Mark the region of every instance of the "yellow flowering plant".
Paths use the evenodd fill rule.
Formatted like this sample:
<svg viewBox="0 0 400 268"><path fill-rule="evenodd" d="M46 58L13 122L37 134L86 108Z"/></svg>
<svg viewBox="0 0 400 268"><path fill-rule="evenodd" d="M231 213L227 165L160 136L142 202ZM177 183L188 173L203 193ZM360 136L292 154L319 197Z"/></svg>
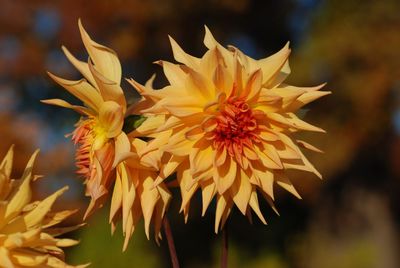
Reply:
<svg viewBox="0 0 400 268"><path fill-rule="evenodd" d="M81 118L76 125L71 135L72 140L77 147L76 152L76 158L77 174L83 178L86 186L86 195L92 198L85 214L84 219L104 204L110 191L112 192L110 215L109 219L114 233L117 221L122 220L122 227L125 238L123 249L125 250L139 220L143 217L145 222L145 232L149 239L150 225L153 221L156 241L161 237L160 231L163 218L171 198L171 194L163 183L153 187L160 163L155 160L159 157L160 152L154 152L144 157L140 157L148 142L135 137L128 138L126 130L132 128L127 123L136 124L142 122L143 118L131 121L127 113L127 103L121 85L121 65L116 53L111 49L99 44L92 40L79 21L79 27L83 43L89 55L88 61L84 62L77 59L63 46L63 50L69 61L80 71L84 78L78 81L72 81L60 78L49 72L50 77L73 95L82 101L85 106L72 105L61 99L42 100L42 102L71 109L81 114ZM159 120L150 118L146 120L148 124Z"/></svg>
<svg viewBox="0 0 400 268"><path fill-rule="evenodd" d="M154 226L155 240L160 242L162 225L167 238L174 267L179 267L166 214L172 196L167 186L178 185L182 200L181 209L187 222L192 198L197 191L201 192L203 205L202 214L205 214L212 200L216 200L215 233L223 228L233 208L237 207L242 214L250 216L254 212L262 222L266 223L259 205L260 194L274 209L274 184L278 185L296 196L300 197L287 175L287 170L292 169L310 172L321 178L320 174L303 154L301 147L316 152L322 152L309 143L295 138L294 133L302 131L324 132L325 131L302 120L296 113L305 105L331 92L320 90L325 84L313 87L298 87L286 84L285 80L290 73L289 61L290 49L288 44L275 54L259 60L251 58L233 46L224 47L217 42L207 27L204 39L207 52L200 58L189 55L170 37L174 57L178 64L159 60L169 84L161 89L153 89L154 76L144 85L132 79L126 80L140 93L141 99L129 107L120 84L122 75L121 65L114 51L93 41L79 22L80 33L89 57L87 63L77 59L63 46L66 56L85 78L78 81L65 80L49 73L51 78L83 102L83 106L73 105L59 99L46 100L42 102L71 109L79 113L81 117L70 137L77 147L76 158L77 173L83 178L86 185L86 195L92 197L84 219L104 204L111 191L110 223L113 232L118 221L122 221L122 227L125 238L124 251L140 219L144 218L145 231L148 238L151 222ZM175 173L177 180L167 183L166 179L170 177Z"/></svg>
<svg viewBox="0 0 400 268"><path fill-rule="evenodd" d="M31 182L36 180L39 176L34 175L32 170L38 151L34 153L28 162L24 172L20 179L11 179L11 175L14 153L12 146L1 162L0 167L0 267L8 268L27 267L55 268L76 267L85 267L88 265L72 266L65 263L64 253L62 248L76 245L78 241L66 238L57 238L62 235L79 227L81 225L68 227L57 227L57 225L76 212L76 210L67 210L55 212L51 210L54 203L69 187L64 187L42 200L32 201L32 195Z"/></svg>
<svg viewBox="0 0 400 268"><path fill-rule="evenodd" d="M146 135L157 134L150 143L147 152L160 150L169 156L167 162L162 168L157 183L161 183L169 175L176 171L182 197L181 209L187 219L191 198L198 189L202 192L203 202L203 216L214 196L217 202L216 209L215 232L222 228L234 205L244 214L255 212L262 222L266 223L259 207L258 193L262 195L272 207L274 198L273 185L278 185L300 198L285 171L289 169L296 169L311 172L321 177L319 173L303 154L299 147L318 152L322 151L303 141L293 139L292 134L299 131L325 131L300 119L295 113L304 105L330 93L326 91L320 91L323 85L312 87L298 87L289 85L283 82L290 73L288 59L290 52L288 44L275 54L264 59L256 60L247 56L237 48L231 46L227 49L218 44L207 27L204 42L208 50L201 58L189 55L170 37L171 45L175 59L179 64L162 61L157 62L162 66L169 85L159 90L131 81L139 93L143 95L143 103L140 112L146 116L162 117L162 124L143 130L139 127L138 131Z"/></svg>

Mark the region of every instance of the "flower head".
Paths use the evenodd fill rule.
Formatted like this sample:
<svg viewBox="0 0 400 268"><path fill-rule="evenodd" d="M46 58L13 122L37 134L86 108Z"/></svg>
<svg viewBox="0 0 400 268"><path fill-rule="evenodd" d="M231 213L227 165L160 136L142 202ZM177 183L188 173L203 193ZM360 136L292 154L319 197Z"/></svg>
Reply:
<svg viewBox="0 0 400 268"><path fill-rule="evenodd" d="M38 152L37 150L30 159L20 180L14 180L10 178L13 161L13 148L11 148L0 164L0 209L2 212L0 218L0 266L8 268L17 267L75 267L66 264L64 260L64 252L61 248L76 245L78 241L65 238L58 238L56 237L80 226L59 228L53 227L75 212L68 210L57 212L52 212L51 208L53 204L60 195L67 190L66 186L43 200L31 202L31 181L38 177L32 174L33 165Z"/></svg>
<svg viewBox="0 0 400 268"><path fill-rule="evenodd" d="M290 72L288 61L290 50L288 45L272 56L259 60L252 59L233 47L225 48L218 43L206 27L204 43L208 49L202 58L194 57L184 52L172 38L170 39L175 59L181 64L175 64L165 61L159 61L169 82L168 86L160 90L152 90L135 82L131 82L144 97L141 113L151 116L163 114L165 122L159 127L151 130L159 136L152 141L167 154L171 156L170 161L161 170L157 183L176 170L182 196L182 209L187 219L191 197L200 188L203 198L203 215L214 196L217 200L215 231L222 227L235 204L244 215L254 211L265 224L265 220L259 208L258 192L273 206L273 186L274 182L299 198L301 198L286 175L286 169L297 169L311 172L321 176L299 149L299 146L316 151L320 151L304 141L293 141L292 133L304 130L309 131L324 132L323 130L307 123L296 116L295 112L304 105L331 92L321 92L322 85L315 87L295 87L283 83Z"/></svg>
<svg viewBox="0 0 400 268"><path fill-rule="evenodd" d="M108 48L93 41L84 29L81 23L79 23L80 30L83 42L89 54L89 59L87 63L78 60L63 46L64 53L70 61L82 74L86 78L78 81L72 81L60 78L50 73L49 74L54 80L83 102L85 106L72 105L60 99L46 100L42 102L76 110L82 116L71 136L73 141L77 145L76 158L77 173L85 179L86 187L86 194L91 197L91 202L86 212L85 217L102 205L112 183L111 174L117 165L125 159L130 156L130 143L126 135L122 130L126 109L126 101L120 85L121 75L121 65L115 52Z"/></svg>
<svg viewBox="0 0 400 268"><path fill-rule="evenodd" d="M109 192L112 191L112 197L110 215L110 222L114 232L117 221L122 220L122 226L125 237L124 250L125 250L139 220L144 217L146 234L149 238L150 222L154 223L155 236L157 241L161 236L160 232L161 222L170 201L170 194L164 184L153 186L160 163L156 161L160 153L156 152L141 158L140 154L148 143L133 136L128 137L124 130L125 119L133 112L127 112L126 98L120 85L121 75L121 65L115 52L108 48L93 41L79 22L79 26L83 42L89 54L88 63L77 60L64 46L63 49L68 59L82 74L85 78L78 81L71 81L63 79L49 73L54 80L83 102L84 106L73 105L59 99L45 100L44 103L56 105L74 110L82 115L71 136L73 141L77 145L76 158L77 173L85 179L86 187L86 194L91 197L91 201L85 214L85 218L104 203ZM148 119L146 124L152 124L155 119Z"/></svg>

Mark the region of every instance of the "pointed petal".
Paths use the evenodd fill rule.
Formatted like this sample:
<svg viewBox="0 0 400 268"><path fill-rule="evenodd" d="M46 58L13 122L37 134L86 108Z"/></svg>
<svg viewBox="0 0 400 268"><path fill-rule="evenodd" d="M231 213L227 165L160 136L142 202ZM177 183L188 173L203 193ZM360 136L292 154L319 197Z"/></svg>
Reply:
<svg viewBox="0 0 400 268"><path fill-rule="evenodd" d="M202 216L204 216L206 212L208 207L216 193L217 192L215 183L211 180L207 180L200 183L202 191L201 190L202 194Z"/></svg>
<svg viewBox="0 0 400 268"><path fill-rule="evenodd" d="M224 164L214 170L214 181L216 184L218 191L218 193L222 195L224 193L231 187L234 182L237 175L238 170L237 164L233 159L232 157L228 157Z"/></svg>
<svg viewBox="0 0 400 268"><path fill-rule="evenodd" d="M113 81L119 85L121 80L122 73L121 69L121 65L117 56L114 51L104 46L93 41L83 27L81 21L78 22L82 40L88 52L90 57L97 69L103 76L112 81Z"/></svg>
<svg viewBox="0 0 400 268"><path fill-rule="evenodd" d="M91 109L81 106L76 105L72 105L69 103L63 100L59 99L48 99L46 100L41 100L41 102L46 104L58 106L69 109L71 109L83 115L94 115L94 113Z"/></svg>
<svg viewBox="0 0 400 268"><path fill-rule="evenodd" d="M298 192L297 191L294 187L293 185L287 177L286 175L280 174L276 176L275 176L277 184L292 194L299 199L302 199Z"/></svg>
<svg viewBox="0 0 400 268"><path fill-rule="evenodd" d="M14 149L14 145L12 145L9 149L2 161L0 165L0 170L5 173L6 178L10 178L11 173L12 169L13 161Z"/></svg>
<svg viewBox="0 0 400 268"><path fill-rule="evenodd" d="M115 155L113 163L112 168L114 168L120 163L133 155L131 151L131 145L129 140L127 136L124 132L122 132L116 137L115 142Z"/></svg>
<svg viewBox="0 0 400 268"><path fill-rule="evenodd" d="M249 200L249 204L250 206L257 215L261 221L265 224L268 224L263 216L261 211L259 207L259 204L256 190L254 188L251 193L250 199Z"/></svg>
<svg viewBox="0 0 400 268"><path fill-rule="evenodd" d="M99 111L100 106L104 102L98 91L83 79L78 81L74 81L63 79L52 74L52 73L48 72L48 75L56 82L63 87L69 92L76 97L85 103L87 106L95 111Z"/></svg>
<svg viewBox="0 0 400 268"><path fill-rule="evenodd" d="M230 190L233 197L233 200L236 205L242 213L245 216L246 212L250 197L252 190L252 186L251 186L249 181L249 177L242 168L241 170L240 168L240 173L238 173L235 181L232 185Z"/></svg>
<svg viewBox="0 0 400 268"><path fill-rule="evenodd" d="M320 153L323 153L323 151L322 151L316 147L304 141L300 140L296 140L298 145L309 150Z"/></svg>
<svg viewBox="0 0 400 268"><path fill-rule="evenodd" d="M269 57L259 60L258 63L263 73L263 84L268 87L269 85L278 74L285 64L290 53L289 45L289 41L280 51L273 55Z"/></svg>
<svg viewBox="0 0 400 268"><path fill-rule="evenodd" d="M62 46L62 49L64 53L68 59L79 72L95 87L97 86L96 82L94 79L92 74L89 69L88 63L79 60L72 55L66 47Z"/></svg>
<svg viewBox="0 0 400 268"><path fill-rule="evenodd" d="M173 52L173 53L175 60L188 66L191 68L196 69L198 68L200 63L200 59L197 58L190 55L183 51L183 50L171 36L169 36L169 41L170 41Z"/></svg>

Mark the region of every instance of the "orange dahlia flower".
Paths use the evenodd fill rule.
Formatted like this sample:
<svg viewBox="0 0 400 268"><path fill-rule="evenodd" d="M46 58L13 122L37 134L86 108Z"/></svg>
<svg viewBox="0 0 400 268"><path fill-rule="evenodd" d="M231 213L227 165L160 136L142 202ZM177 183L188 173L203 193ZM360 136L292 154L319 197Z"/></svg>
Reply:
<svg viewBox="0 0 400 268"><path fill-rule="evenodd" d="M35 159L38 153L38 150L32 155L20 180L10 179L13 161L13 148L11 148L2 161L0 167L0 267L10 268L23 267L41 267L45 268L78 267L86 267L86 265L80 266L71 266L65 263L64 256L63 247L76 245L78 241L65 238L56 238L60 235L75 229L80 226L58 228L54 226L73 214L76 211L68 210L57 212L52 212L51 207L58 197L67 190L66 186L43 200L32 202L31 181L39 177L32 174L32 170Z"/></svg>
<svg viewBox="0 0 400 268"><path fill-rule="evenodd" d="M72 139L77 146L76 159L77 173L85 179L86 187L86 194L91 197L91 202L85 214L85 218L103 204L105 197L112 182L110 178L111 173L119 163L130 155L130 144L126 135L122 130L126 108L126 101L120 85L121 75L121 65L115 52L108 48L92 41L80 22L79 26L83 42L89 54L90 58L87 63L78 60L63 46L64 53L70 61L82 74L86 79L75 81L66 80L49 73L54 80L72 94L81 100L86 106L76 106L59 99L45 100L42 102L76 110L82 117L72 134Z"/></svg>
<svg viewBox="0 0 400 268"><path fill-rule="evenodd" d="M182 210L187 220L191 197L200 188L203 198L203 216L213 197L217 198L215 232L225 224L234 203L244 215L254 211L265 224L265 220L259 208L258 192L273 206L274 197L273 186L274 182L299 198L301 198L284 172L288 169L297 169L311 172L321 177L319 173L302 153L299 147L321 152L306 142L293 140L292 133L304 130L308 131L325 132L320 128L316 127L298 118L295 112L304 105L331 92L318 91L324 86L308 87L296 87L283 83L290 72L288 61L290 50L288 45L272 56L258 60L250 58L234 47L224 48L215 40L207 27L204 42L208 50L200 59L184 52L174 40L170 37L174 58L181 64L159 61L169 82L168 86L160 90L155 90L131 81L143 98L141 112L148 116L163 117L164 122L160 126L146 129L143 133L154 133L155 139L150 142L148 151L162 149L168 160L162 168L156 184L164 180L167 176L176 170L182 196Z"/></svg>
<svg viewBox="0 0 400 268"><path fill-rule="evenodd" d="M122 226L125 237L124 251L138 222L143 216L145 223L145 233L149 237L150 222L154 222L156 241L161 237L160 233L161 223L171 197L169 192L163 183L153 187L153 181L157 176L157 171L161 163L154 160L159 157L160 152L154 152L143 158L139 157L141 151L146 147L147 143L133 136L129 139L123 128L126 116L128 116L126 100L120 84L121 76L121 65L115 52L108 48L92 40L79 21L79 26L83 42L89 54L88 63L77 60L64 46L63 49L68 59L82 74L86 79L75 81L66 80L49 73L54 80L83 102L85 106L76 106L59 99L44 100L44 103L51 104L75 110L82 115L72 134L72 139L77 146L76 159L77 173L85 179L86 187L86 194L92 198L84 217L85 218L104 203L109 191L113 186L110 219L114 232L116 223L122 218ZM149 118L146 124L151 124L154 119Z"/></svg>

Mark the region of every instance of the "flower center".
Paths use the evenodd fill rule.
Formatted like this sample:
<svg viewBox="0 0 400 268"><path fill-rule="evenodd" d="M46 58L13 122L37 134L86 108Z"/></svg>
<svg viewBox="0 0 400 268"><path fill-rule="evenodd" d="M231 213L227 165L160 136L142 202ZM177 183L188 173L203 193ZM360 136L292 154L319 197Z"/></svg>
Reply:
<svg viewBox="0 0 400 268"><path fill-rule="evenodd" d="M239 160L242 155L244 146L251 148L253 147L253 142L258 142L260 141L256 133L258 128L257 121L252 111L247 103L243 99L235 97L229 97L220 107L220 114L216 117L217 125L213 132L213 145L215 149L220 150L224 148L226 149L230 156L234 157Z"/></svg>
<svg viewBox="0 0 400 268"><path fill-rule="evenodd" d="M77 173L86 179L88 179L92 176L95 171L95 166L93 162L93 154L95 150L99 149L107 142L106 133L102 127L93 119L89 118L89 119L79 121L76 126L77 127L72 134L72 140L77 147L75 155L75 162L77 169Z"/></svg>

